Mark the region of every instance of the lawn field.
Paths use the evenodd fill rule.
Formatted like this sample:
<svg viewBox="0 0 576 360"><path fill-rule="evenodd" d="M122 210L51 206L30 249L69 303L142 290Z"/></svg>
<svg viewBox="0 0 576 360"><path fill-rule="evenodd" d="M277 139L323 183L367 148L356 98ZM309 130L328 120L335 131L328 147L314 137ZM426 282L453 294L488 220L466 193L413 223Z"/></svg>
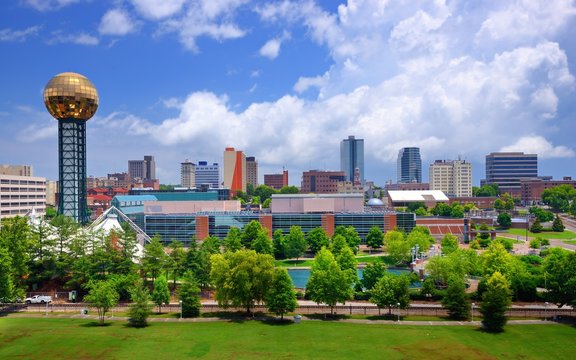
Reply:
<svg viewBox="0 0 576 360"><path fill-rule="evenodd" d="M508 325L503 334L488 334L470 326L429 326L361 324L340 322L303 320L301 324L286 323L282 324L253 321L219 322L190 322L152 323L148 328L136 329L127 327L125 322L118 321L108 322L108 326L95 326L91 320L79 319L42 319L6 317L0 319L0 359L161 359L374 359L573 359L576 352L576 328L566 325Z"/></svg>
<svg viewBox="0 0 576 360"><path fill-rule="evenodd" d="M540 237L546 239L576 239L576 233L566 230L564 232L560 232L544 231L540 233L533 233L528 230L528 237ZM523 236L526 236L526 229L508 229L508 233L516 235L520 237L521 240Z"/></svg>

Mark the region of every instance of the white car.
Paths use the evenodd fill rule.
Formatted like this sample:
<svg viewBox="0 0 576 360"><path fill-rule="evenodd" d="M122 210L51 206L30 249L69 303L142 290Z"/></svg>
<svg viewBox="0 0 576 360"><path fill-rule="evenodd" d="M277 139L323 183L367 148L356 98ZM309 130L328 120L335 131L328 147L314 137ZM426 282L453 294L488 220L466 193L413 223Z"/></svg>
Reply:
<svg viewBox="0 0 576 360"><path fill-rule="evenodd" d="M29 298L26 298L24 302L27 304L39 304L50 303L52 300L51 296L36 295Z"/></svg>

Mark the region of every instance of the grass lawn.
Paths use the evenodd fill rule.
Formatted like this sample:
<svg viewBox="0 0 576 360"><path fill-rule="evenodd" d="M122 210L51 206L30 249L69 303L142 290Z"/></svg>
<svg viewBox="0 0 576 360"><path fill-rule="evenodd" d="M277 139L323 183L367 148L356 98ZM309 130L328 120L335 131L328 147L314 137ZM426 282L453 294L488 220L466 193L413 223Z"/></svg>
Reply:
<svg viewBox="0 0 576 360"><path fill-rule="evenodd" d="M528 230L528 237L539 237L547 239L576 239L576 233L566 230L563 232L556 232L546 231L539 233L533 233ZM509 229L508 232L515 235L520 236L524 236L525 238L526 232L524 229Z"/></svg>
<svg viewBox="0 0 576 360"><path fill-rule="evenodd" d="M488 334L469 326L424 326L357 324L340 322L303 320L302 324L284 323L265 323L253 321L190 323L154 323L147 328L137 329L126 327L125 322L108 322L108 326L95 326L90 320L74 319L48 319L8 318L0 320L0 359L39 358L44 360L55 359L186 359L196 358L211 359L438 359L573 359L576 352L576 328L566 325L508 325L503 334Z"/></svg>

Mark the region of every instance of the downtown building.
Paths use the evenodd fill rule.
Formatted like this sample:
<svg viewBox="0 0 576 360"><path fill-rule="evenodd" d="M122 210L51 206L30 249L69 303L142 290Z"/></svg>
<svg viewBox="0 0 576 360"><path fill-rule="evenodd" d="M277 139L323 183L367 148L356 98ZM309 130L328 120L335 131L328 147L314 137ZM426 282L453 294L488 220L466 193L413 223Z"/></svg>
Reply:
<svg viewBox="0 0 576 360"><path fill-rule="evenodd" d="M206 161L199 161L195 169L195 185L197 189L208 184L208 188L221 188L220 166L218 163L214 163L210 164Z"/></svg>
<svg viewBox="0 0 576 360"><path fill-rule="evenodd" d="M239 191L246 192L247 177L246 164L246 157L243 151L237 151L232 147L227 147L225 150L223 155L224 159L224 187L230 189L231 196L233 196Z"/></svg>
<svg viewBox="0 0 576 360"><path fill-rule="evenodd" d="M463 160L454 160L450 161L442 160L436 160L429 168L429 182L430 190L439 190L443 192L449 197L472 197L472 164Z"/></svg>
<svg viewBox="0 0 576 360"><path fill-rule="evenodd" d="M189 188L196 187L196 165L187 159L181 163L181 183L180 181L181 186L185 188Z"/></svg>
<svg viewBox="0 0 576 360"><path fill-rule="evenodd" d="M156 166L155 161L153 156L144 156L144 160L128 160L128 173L131 179L152 180L156 180Z"/></svg>
<svg viewBox="0 0 576 360"><path fill-rule="evenodd" d="M29 166L22 166L0 165L0 219L18 216L24 216L34 211L39 215L44 215L46 208L46 179L42 177L36 177L32 176L32 168ZM25 175L19 175L5 174L15 172L20 173L21 169Z"/></svg>
<svg viewBox="0 0 576 360"><path fill-rule="evenodd" d="M340 149L340 170L345 172L347 181L360 184L364 184L365 179L364 176L364 139L356 139L355 136L349 136L348 139L341 140Z"/></svg>
<svg viewBox="0 0 576 360"><path fill-rule="evenodd" d="M538 178L538 161L537 154L525 154L522 152L494 152L486 156L486 177L482 184L497 184L501 194L508 193L515 197L521 197L521 179Z"/></svg>
<svg viewBox="0 0 576 360"><path fill-rule="evenodd" d="M246 183L252 185L254 189L258 186L258 163L255 158L256 157L250 156L252 157L246 157Z"/></svg>
<svg viewBox="0 0 576 360"><path fill-rule="evenodd" d="M289 182L288 170L282 170L284 171L280 174L264 174L264 183L265 185L275 189L278 190L286 186L288 186Z"/></svg>
<svg viewBox="0 0 576 360"><path fill-rule="evenodd" d="M400 150L398 154L397 163L397 183L410 183L412 182L417 183L422 183L422 164L420 154L420 149L417 147L405 147Z"/></svg>
<svg viewBox="0 0 576 360"><path fill-rule="evenodd" d="M346 173L343 171L330 171L311 170L303 172L300 193L304 194L311 193L321 194L338 193L338 183L346 181Z"/></svg>

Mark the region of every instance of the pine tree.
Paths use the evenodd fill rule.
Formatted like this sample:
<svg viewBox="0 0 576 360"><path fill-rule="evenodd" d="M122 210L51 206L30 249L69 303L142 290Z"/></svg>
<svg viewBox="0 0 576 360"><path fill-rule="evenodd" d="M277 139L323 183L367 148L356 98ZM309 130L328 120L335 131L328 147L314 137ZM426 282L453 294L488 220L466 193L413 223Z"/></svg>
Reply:
<svg viewBox="0 0 576 360"><path fill-rule="evenodd" d="M556 215L552 225L552 230L555 232L563 232L565 228L561 219L559 216L560 215Z"/></svg>
<svg viewBox="0 0 576 360"><path fill-rule="evenodd" d="M184 281L181 286L179 290L179 298L182 303L182 317L186 318L193 317L199 317L201 308L200 293L200 289L196 280L192 272L187 272L184 277Z"/></svg>
<svg viewBox="0 0 576 360"><path fill-rule="evenodd" d="M470 303L465 291L465 283L462 277L453 274L449 279L445 297L442 300L442 306L447 309L450 319L463 320L469 318L470 314Z"/></svg>
<svg viewBox="0 0 576 360"><path fill-rule="evenodd" d="M506 312L511 303L511 297L510 284L506 277L496 270L488 279L486 283L486 289L482 297L483 301L480 307L480 311L483 316L482 324L485 329L490 332L501 332L507 321Z"/></svg>
<svg viewBox="0 0 576 360"><path fill-rule="evenodd" d="M269 311L281 316L282 320L284 314L294 311L297 306L296 294L294 289L294 285L290 276L285 268L276 268L271 286L266 296L265 301Z"/></svg>
<svg viewBox="0 0 576 360"><path fill-rule="evenodd" d="M151 312L152 306L150 299L150 295L148 290L141 282L134 286L130 293L132 302L129 308L128 315L129 313L129 324L134 327L145 327L148 325L147 320Z"/></svg>
<svg viewBox="0 0 576 360"><path fill-rule="evenodd" d="M541 224L540 220L537 218L536 218L533 224L530 229L531 232L534 233L539 233L543 231L543 227Z"/></svg>
<svg viewBox="0 0 576 360"><path fill-rule="evenodd" d="M159 276L154 283L154 288L152 294L152 298L154 302L158 307L158 313L162 312L161 311L161 306L164 304L169 304L170 300L170 293L167 281L164 276Z"/></svg>

